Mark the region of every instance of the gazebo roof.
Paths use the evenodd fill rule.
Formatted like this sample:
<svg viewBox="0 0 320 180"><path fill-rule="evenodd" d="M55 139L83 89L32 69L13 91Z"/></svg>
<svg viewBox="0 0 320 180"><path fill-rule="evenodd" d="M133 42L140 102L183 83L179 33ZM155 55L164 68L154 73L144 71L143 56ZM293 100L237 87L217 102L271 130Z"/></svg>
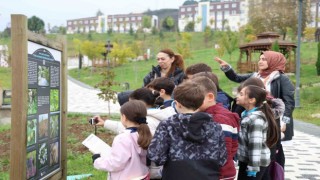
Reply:
<svg viewBox="0 0 320 180"><path fill-rule="evenodd" d="M240 49L243 50L250 48L257 49L265 49L266 46L270 46L271 47L274 42L277 41L280 47L280 48L287 47L291 47L296 48L296 47L295 43L279 39L280 35L274 32L265 32L257 35L257 40L239 46Z"/></svg>

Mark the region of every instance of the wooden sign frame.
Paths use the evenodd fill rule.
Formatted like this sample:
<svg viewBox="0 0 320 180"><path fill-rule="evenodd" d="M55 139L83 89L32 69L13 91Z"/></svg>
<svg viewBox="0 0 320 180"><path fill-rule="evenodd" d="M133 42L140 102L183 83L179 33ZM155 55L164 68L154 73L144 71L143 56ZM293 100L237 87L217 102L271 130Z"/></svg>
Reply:
<svg viewBox="0 0 320 180"><path fill-rule="evenodd" d="M12 60L12 104L11 127L10 162L10 179L27 179L27 149L30 149L30 141L27 137L30 113L28 111L28 95L30 100L30 91L28 83L30 78L30 68L28 71L28 63L30 56L28 48L32 44L36 47L40 47L50 55L50 51L59 53L54 53L62 56L59 62L52 59L40 55L36 62L42 62L40 58L44 58L43 63L47 65L40 67L37 63L33 70L37 70L36 74L33 74L33 79L36 80L35 86L43 86L38 82L40 68L47 68L50 74L45 77L52 76L50 73L59 74L59 78L52 77L46 82L50 84L46 87L40 87L42 92L49 91L49 96L42 95L41 97L36 96L37 100L36 107L42 111L49 106L49 111L42 119L46 118L46 125L51 132L51 127L49 128L51 122L50 118L53 116L58 116L51 119L60 119L53 121L58 121L59 134L55 131L55 136L51 136L49 130L39 135L39 130L35 130L36 138L33 145L35 153L36 161L37 166L41 160L38 159L39 150L46 149L44 153L49 153L53 150L47 150L53 148L56 155L57 145L59 150L58 162L55 157L49 167L49 162L45 158L46 166L42 167L43 171L38 167L36 167L36 175L29 179L66 179L67 171L66 167L67 161L66 129L67 109L67 57L66 59L67 50L65 37L58 41L49 40L43 36L28 31L27 24L27 17L23 15L11 15ZM53 110L55 111L52 116L50 100L46 100L51 97L53 79L55 79L55 84L57 84L58 103L59 107ZM32 123L32 127L39 125L39 120L41 115L35 114L32 116L36 117ZM60 65L52 65L49 69L48 64L59 64L60 61ZM43 134L44 137L41 143L39 139ZM57 142L49 143L50 138ZM39 146L43 144L45 148ZM47 158L50 158L48 154Z"/></svg>

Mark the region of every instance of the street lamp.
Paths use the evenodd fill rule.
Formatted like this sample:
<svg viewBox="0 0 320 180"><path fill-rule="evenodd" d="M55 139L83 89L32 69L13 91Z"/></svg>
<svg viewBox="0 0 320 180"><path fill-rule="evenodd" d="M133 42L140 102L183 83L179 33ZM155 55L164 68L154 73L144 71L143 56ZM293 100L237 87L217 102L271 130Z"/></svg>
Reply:
<svg viewBox="0 0 320 180"><path fill-rule="evenodd" d="M296 63L296 83L295 100L295 107L300 107L300 47L301 41L302 17L302 1L304 0L299 0L299 7L298 24L298 42L297 46Z"/></svg>
<svg viewBox="0 0 320 180"><path fill-rule="evenodd" d="M110 62L111 61L107 60L107 55L110 53L112 48L113 48L113 44L110 43L110 39L109 41L108 39L105 45L106 51L107 52L103 53L105 60L106 61L107 61L107 66L110 67Z"/></svg>

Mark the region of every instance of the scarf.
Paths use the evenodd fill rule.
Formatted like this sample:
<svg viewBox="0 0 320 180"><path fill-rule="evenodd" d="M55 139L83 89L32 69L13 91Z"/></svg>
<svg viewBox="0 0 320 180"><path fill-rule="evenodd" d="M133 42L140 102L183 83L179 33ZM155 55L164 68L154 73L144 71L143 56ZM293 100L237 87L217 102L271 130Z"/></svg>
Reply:
<svg viewBox="0 0 320 180"><path fill-rule="evenodd" d="M259 71L259 75L264 78L268 76L274 71L280 71L280 73L283 73L285 69L286 59L283 54L279 53L280 52L270 51L265 51L261 53L265 56L265 57L267 61L268 67L267 69Z"/></svg>

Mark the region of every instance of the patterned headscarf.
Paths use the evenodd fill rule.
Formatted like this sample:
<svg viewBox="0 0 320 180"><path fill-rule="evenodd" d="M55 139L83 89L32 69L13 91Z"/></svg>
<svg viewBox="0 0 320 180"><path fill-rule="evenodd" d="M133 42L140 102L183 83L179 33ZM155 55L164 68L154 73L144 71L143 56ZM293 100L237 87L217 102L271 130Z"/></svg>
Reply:
<svg viewBox="0 0 320 180"><path fill-rule="evenodd" d="M266 77L272 73L274 71L280 71L282 74L285 70L286 59L283 54L278 52L272 51L265 51L261 53L265 56L268 66L268 68L264 70L260 70L259 73L261 77Z"/></svg>

